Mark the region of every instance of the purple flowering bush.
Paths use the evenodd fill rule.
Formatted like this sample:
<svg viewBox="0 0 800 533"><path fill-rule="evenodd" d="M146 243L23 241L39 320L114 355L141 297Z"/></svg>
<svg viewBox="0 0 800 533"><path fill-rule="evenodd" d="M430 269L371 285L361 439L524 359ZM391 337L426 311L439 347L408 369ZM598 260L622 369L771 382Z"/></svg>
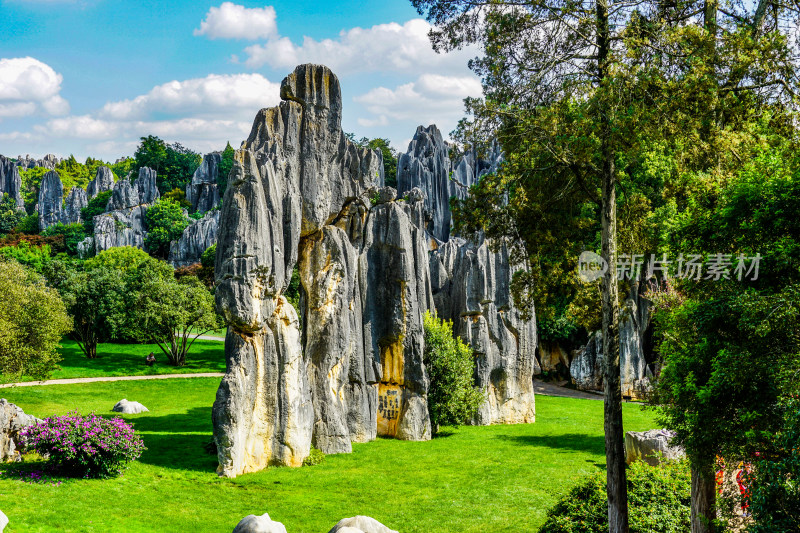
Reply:
<svg viewBox="0 0 800 533"><path fill-rule="evenodd" d="M141 437L135 433L134 428L119 417L108 419L95 414L83 415L74 412L64 416L52 416L35 425L23 429L20 433L24 445L44 456L49 456L50 463L62 474L86 477L112 477L122 474L128 462L138 459L145 448Z"/></svg>

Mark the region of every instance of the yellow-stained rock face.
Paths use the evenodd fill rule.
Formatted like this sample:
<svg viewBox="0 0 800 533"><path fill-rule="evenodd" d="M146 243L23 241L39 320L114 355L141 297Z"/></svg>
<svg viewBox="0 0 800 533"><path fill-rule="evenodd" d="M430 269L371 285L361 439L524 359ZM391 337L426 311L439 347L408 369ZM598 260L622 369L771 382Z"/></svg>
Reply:
<svg viewBox="0 0 800 533"><path fill-rule="evenodd" d="M381 348L381 359L383 374L379 385L378 408L377 418L378 422L377 434L385 436L396 436L403 402L404 384L404 339L402 335L393 342Z"/></svg>

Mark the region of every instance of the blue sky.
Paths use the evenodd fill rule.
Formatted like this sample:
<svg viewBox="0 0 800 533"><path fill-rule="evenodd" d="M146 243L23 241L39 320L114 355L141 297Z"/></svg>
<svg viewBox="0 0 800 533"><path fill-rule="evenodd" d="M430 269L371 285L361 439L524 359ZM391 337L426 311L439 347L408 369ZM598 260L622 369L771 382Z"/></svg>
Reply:
<svg viewBox="0 0 800 533"><path fill-rule="evenodd" d="M0 39L0 153L7 156L56 154L99 157L109 160L132 154L141 135L153 134L202 152L222 149L228 139L235 148L246 137L257 109L277 105L279 82L299 63L313 62L329 65L341 80L344 101L343 128L359 136L388 137L403 152L417 125L435 123L447 134L463 113L463 97L480 95L480 81L466 68L474 49L443 55L432 52L426 35L429 28L406 0L321 2L230 2L123 0L0 0L0 20L4 21Z"/></svg>

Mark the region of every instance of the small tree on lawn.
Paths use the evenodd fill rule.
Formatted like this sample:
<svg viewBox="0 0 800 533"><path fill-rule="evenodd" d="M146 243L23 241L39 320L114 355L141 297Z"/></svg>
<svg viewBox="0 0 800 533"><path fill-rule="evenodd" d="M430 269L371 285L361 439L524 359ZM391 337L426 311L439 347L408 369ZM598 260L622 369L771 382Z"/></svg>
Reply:
<svg viewBox="0 0 800 533"><path fill-rule="evenodd" d="M137 337L156 343L168 358L170 364L177 366L185 365L187 354L193 343L200 335L219 328L220 324L215 311L213 297L195 276L187 276L178 280L145 274L135 289L135 305L130 314L134 329L138 329Z"/></svg>
<svg viewBox="0 0 800 533"><path fill-rule="evenodd" d="M120 274L109 268L100 267L81 272L72 273L60 286L60 291L74 322L74 334L76 342L87 357L93 360L97 355L97 345L107 339L124 315L124 303Z"/></svg>
<svg viewBox="0 0 800 533"><path fill-rule="evenodd" d="M46 287L42 277L13 260L0 259L0 349L0 372L4 381L26 375L41 379L46 377L56 368L56 364L60 358L57 349L61 337L70 330L72 325L64 304L56 290Z"/></svg>
<svg viewBox="0 0 800 533"><path fill-rule="evenodd" d="M459 338L454 338L451 321L442 320L426 311L424 318L425 340L424 360L430 379L428 395L428 406L433 432L437 434L439 426L447 425L455 426L469 422L477 412L484 400L484 393L474 385L474 357L472 349Z"/></svg>

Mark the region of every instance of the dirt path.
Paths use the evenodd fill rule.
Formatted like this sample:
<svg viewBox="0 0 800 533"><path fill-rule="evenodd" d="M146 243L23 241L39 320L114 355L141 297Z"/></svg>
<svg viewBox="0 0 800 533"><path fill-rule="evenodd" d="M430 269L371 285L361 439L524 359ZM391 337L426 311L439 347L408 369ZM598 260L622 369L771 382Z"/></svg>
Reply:
<svg viewBox="0 0 800 533"><path fill-rule="evenodd" d="M197 339L202 340L207 340L220 341L224 342L226 338L222 337L207 335L201 335L197 337Z"/></svg>
<svg viewBox="0 0 800 533"><path fill-rule="evenodd" d="M535 379L534 382L534 390L536 394L540 394L548 396L552 396L583 399L599 400L603 400L603 394L595 394L559 386L553 383L540 381Z"/></svg>
<svg viewBox="0 0 800 533"><path fill-rule="evenodd" d="M23 387L30 386L53 385L101 382L136 380L150 380L161 379L184 378L223 377L225 373L192 373L190 374L163 374L155 375L94 377L63 379L58 379L17 383L0 384L0 388Z"/></svg>

